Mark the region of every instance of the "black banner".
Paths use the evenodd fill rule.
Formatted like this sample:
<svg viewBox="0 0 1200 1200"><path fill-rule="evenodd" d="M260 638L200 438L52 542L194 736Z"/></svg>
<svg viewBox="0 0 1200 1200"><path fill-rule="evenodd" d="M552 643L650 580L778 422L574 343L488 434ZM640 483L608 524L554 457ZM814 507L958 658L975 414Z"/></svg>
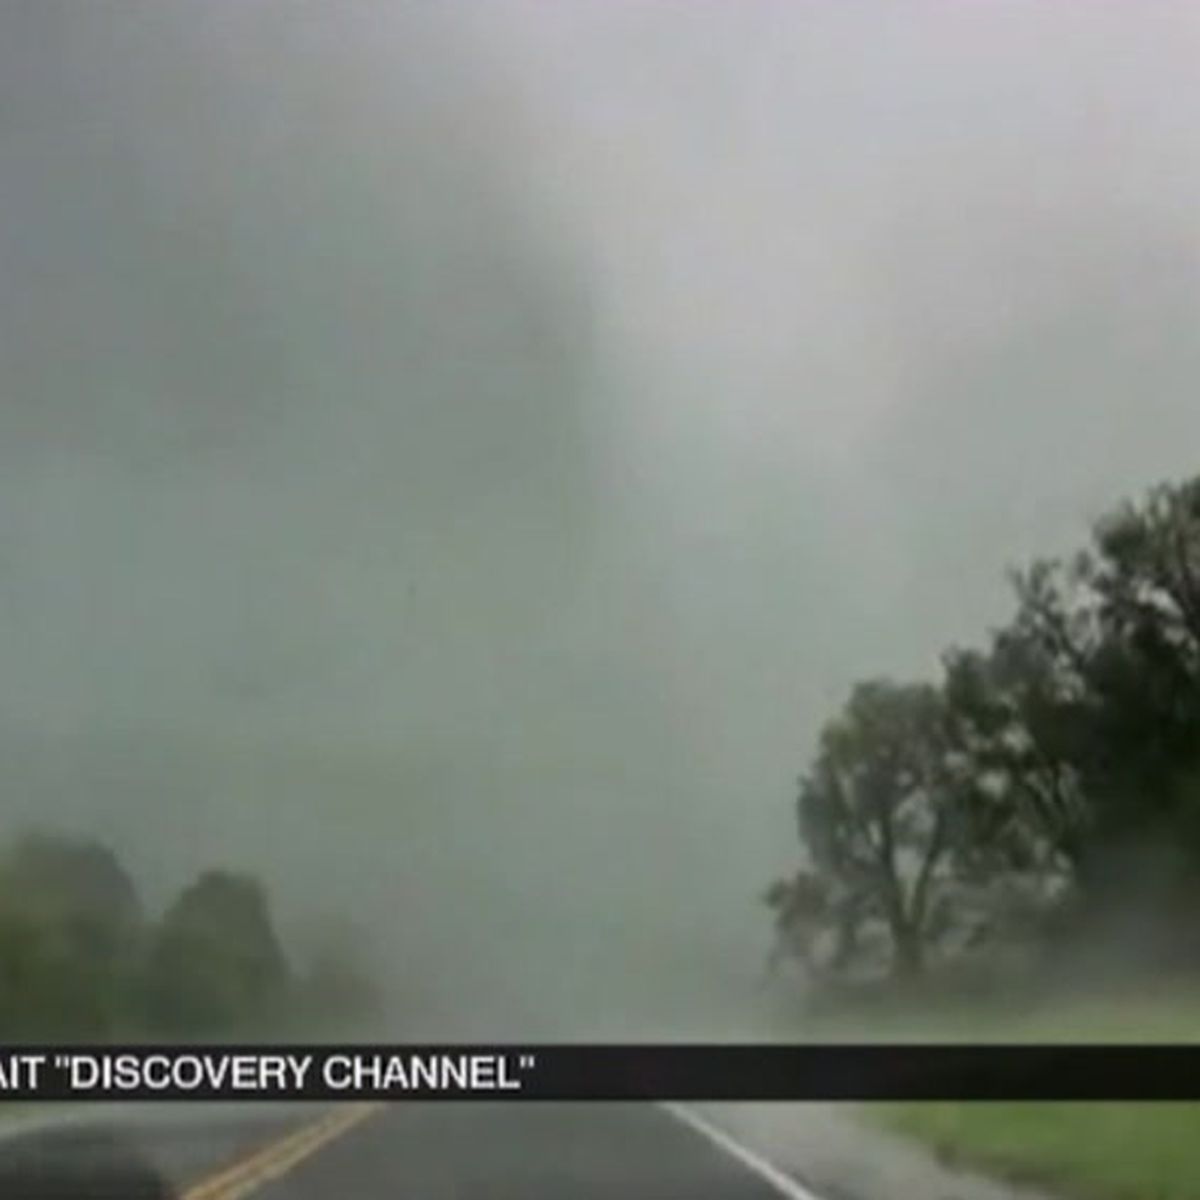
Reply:
<svg viewBox="0 0 1200 1200"><path fill-rule="evenodd" d="M1200 1100L1200 1046L819 1044L815 1045L570 1045L523 1046L298 1045L282 1046L28 1046L0 1048L0 1101L227 1100L311 1101L414 1100L844 1100Z"/></svg>

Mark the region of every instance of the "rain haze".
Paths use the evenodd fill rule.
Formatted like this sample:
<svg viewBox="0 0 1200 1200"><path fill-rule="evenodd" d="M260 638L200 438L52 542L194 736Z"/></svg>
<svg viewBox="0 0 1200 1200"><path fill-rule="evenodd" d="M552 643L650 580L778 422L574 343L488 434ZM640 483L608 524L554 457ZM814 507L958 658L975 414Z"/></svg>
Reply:
<svg viewBox="0 0 1200 1200"><path fill-rule="evenodd" d="M119 847L154 905L191 872L215 861L261 873L286 924L349 912L364 926L392 988L395 1032L564 1036L743 1033L753 1028L768 930L758 895L797 858L794 788L818 727L864 674L929 675L944 645L978 638L1007 611L1006 564L1075 545L1112 497L1194 470L1200 438L1200 158L1195 129L1200 18L1190 4L931 3L374 4L35 2L0 13L0 362L0 711L6 819L88 829Z"/></svg>

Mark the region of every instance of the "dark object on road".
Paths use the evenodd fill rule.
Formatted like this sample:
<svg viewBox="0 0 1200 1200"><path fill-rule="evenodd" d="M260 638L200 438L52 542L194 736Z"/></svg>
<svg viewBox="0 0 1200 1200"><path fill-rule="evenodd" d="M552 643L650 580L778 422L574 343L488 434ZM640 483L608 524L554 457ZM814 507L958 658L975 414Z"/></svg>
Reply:
<svg viewBox="0 0 1200 1200"><path fill-rule="evenodd" d="M131 1141L111 1130L90 1128L41 1132L17 1138L0 1146L0 1196L7 1200L176 1200L176 1192Z"/></svg>

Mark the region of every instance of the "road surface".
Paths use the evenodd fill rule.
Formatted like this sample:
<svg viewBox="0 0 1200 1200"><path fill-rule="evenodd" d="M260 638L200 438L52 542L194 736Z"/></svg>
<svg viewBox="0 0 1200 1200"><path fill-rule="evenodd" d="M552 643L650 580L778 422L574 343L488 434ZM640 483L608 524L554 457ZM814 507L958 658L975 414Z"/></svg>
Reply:
<svg viewBox="0 0 1200 1200"><path fill-rule="evenodd" d="M675 1200L821 1200L693 1112L646 1104L447 1104L357 1105L295 1110L178 1106L143 1114L106 1115L10 1137L0 1143L0 1195L6 1200L365 1200L554 1200L641 1197Z"/></svg>

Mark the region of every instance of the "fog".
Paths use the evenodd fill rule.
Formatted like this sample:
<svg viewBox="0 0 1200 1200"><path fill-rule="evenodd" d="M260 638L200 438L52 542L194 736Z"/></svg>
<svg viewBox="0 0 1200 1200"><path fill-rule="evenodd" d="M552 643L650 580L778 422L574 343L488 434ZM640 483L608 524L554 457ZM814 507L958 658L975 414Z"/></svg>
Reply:
<svg viewBox="0 0 1200 1200"><path fill-rule="evenodd" d="M1200 435L1200 157L1195 138L1200 21L1191 5L783 3L430 5L34 1L0 13L0 363L0 712L6 816L98 832L122 850L155 905L190 872L216 861L260 871L290 927L331 911L357 914L394 989L396 1033L568 1036L711 1033L756 1029L768 923L756 897L796 857L792 789L817 729L860 675L929 673L945 644L977 638L1007 611L1006 564L1078 544L1090 519L1120 495L1195 469Z"/></svg>

